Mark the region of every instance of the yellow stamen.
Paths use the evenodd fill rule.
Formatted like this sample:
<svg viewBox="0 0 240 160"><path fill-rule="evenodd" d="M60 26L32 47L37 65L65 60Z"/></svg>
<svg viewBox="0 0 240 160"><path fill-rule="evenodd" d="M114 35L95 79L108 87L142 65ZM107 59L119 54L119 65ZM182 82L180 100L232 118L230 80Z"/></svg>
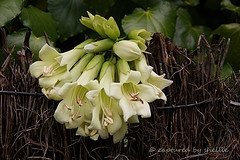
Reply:
<svg viewBox="0 0 240 160"><path fill-rule="evenodd" d="M71 120L75 120L81 117L79 114L78 116L75 114L73 114L71 118L73 119Z"/></svg>
<svg viewBox="0 0 240 160"><path fill-rule="evenodd" d="M66 104L63 105L69 110L72 110L72 106L69 106Z"/></svg>
<svg viewBox="0 0 240 160"><path fill-rule="evenodd" d="M76 97L76 101L77 103L80 107L84 105L84 104L80 98L78 97Z"/></svg>
<svg viewBox="0 0 240 160"><path fill-rule="evenodd" d="M140 92L135 92L137 93L132 93L128 94L131 96L131 99L129 100L134 101L140 101L143 105L143 100L140 98L138 96Z"/></svg>
<svg viewBox="0 0 240 160"><path fill-rule="evenodd" d="M98 131L95 129L91 131L89 135L90 137L96 135Z"/></svg>
<svg viewBox="0 0 240 160"><path fill-rule="evenodd" d="M106 126L110 124L113 124L114 121L113 120L111 117L107 117L105 118L104 119L104 126Z"/></svg>
<svg viewBox="0 0 240 160"><path fill-rule="evenodd" d="M84 130L86 135L89 135L90 132L87 125L85 125Z"/></svg>
<svg viewBox="0 0 240 160"><path fill-rule="evenodd" d="M52 76L52 75L54 71L54 70L51 65L49 66L50 67L44 66L43 70L43 74L42 75L46 77L51 76Z"/></svg>

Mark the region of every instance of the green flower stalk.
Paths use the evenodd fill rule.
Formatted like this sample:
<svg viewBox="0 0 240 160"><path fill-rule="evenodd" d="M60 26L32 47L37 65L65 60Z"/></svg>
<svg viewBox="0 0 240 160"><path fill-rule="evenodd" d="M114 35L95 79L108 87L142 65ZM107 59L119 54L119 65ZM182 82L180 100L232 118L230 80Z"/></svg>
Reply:
<svg viewBox="0 0 240 160"><path fill-rule="evenodd" d="M122 40L118 42L116 42L113 46L113 52L119 57L124 60L128 61L132 61L137 59L141 56L142 52L141 50L136 43L133 42L128 40Z"/></svg>

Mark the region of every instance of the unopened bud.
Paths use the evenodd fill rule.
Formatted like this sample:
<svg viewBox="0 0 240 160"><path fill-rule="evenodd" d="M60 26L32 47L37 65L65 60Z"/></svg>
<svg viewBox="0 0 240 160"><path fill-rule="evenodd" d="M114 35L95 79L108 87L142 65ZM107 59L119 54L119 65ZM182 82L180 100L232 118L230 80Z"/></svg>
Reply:
<svg viewBox="0 0 240 160"><path fill-rule="evenodd" d="M121 59L128 61L132 61L135 60L140 57L142 53L140 49L136 43L134 42L132 42L128 40L123 40L118 42L117 42L113 45L113 49L114 53L118 55Z"/></svg>

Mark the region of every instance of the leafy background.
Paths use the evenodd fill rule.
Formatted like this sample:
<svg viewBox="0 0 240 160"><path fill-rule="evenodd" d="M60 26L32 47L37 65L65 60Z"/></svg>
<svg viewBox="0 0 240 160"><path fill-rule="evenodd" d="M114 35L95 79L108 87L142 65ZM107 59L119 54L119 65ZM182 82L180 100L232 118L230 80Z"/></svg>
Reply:
<svg viewBox="0 0 240 160"><path fill-rule="evenodd" d="M34 54L36 61L38 52L45 42L44 32L46 32L51 44L62 51L68 50L80 43L88 36L93 35L93 32L80 24L79 19L82 16L87 16L86 11L106 17L113 16L117 22L123 34L127 34L130 30L144 28L154 33L159 31L166 37L168 37L178 46L184 47L190 52L195 49L199 35L204 34L210 42L213 34L219 34L227 38L231 38L231 42L225 70L230 70L238 71L240 68L240 23L239 25L240 3L238 0L171 0L168 1L164 0L56 0L0 0L0 27L4 27L7 31L7 39L10 50L14 46L14 53L21 49L26 32L30 30L32 32L30 40L30 47Z"/></svg>

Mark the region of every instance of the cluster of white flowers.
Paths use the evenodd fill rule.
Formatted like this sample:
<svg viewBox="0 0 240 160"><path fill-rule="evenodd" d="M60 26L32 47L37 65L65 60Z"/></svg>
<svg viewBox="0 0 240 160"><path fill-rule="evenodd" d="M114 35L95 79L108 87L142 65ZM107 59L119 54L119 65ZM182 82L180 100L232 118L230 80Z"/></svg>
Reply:
<svg viewBox="0 0 240 160"><path fill-rule="evenodd" d="M125 38L119 38L120 32L115 20L111 17L108 20L98 15L94 16L88 12L88 17L81 17L80 22L87 27L97 32L101 37L101 39L89 39L83 42L71 50L63 53L60 53L55 49L47 44L43 46L39 53L39 58L42 60L34 62L30 67L30 72L32 76L38 78L43 93L50 99L60 101L54 114L54 118L60 123L65 125L67 129L77 128L76 135L88 136L96 141L99 136L104 139L108 138L111 134L114 143L121 141L124 137L128 129L128 124L139 122L139 116L146 118L151 116L149 103L157 99L162 99L166 102L166 96L161 90L170 85L172 81L164 78L164 75L158 75L153 71L153 67L147 64L144 53L147 48L145 44L151 37L151 33L143 29L131 31Z"/></svg>

